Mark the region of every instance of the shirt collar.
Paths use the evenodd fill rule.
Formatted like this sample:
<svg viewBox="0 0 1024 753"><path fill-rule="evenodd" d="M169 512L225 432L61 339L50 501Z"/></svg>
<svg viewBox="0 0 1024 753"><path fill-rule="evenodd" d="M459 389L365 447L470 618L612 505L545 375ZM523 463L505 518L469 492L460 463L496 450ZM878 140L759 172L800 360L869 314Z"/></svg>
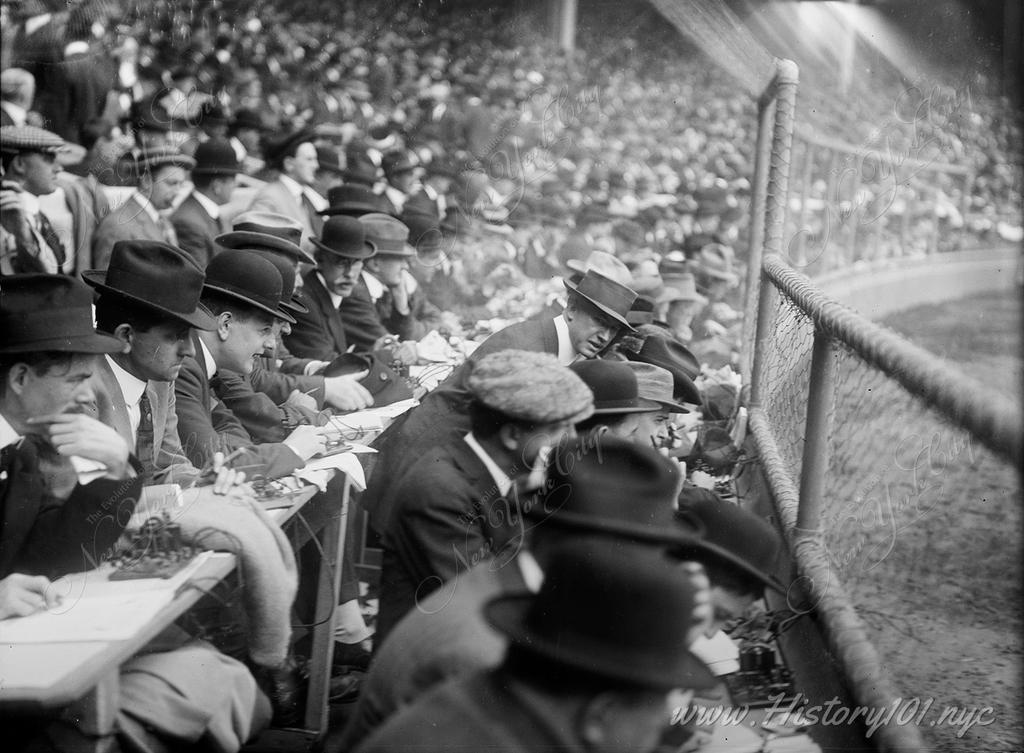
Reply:
<svg viewBox="0 0 1024 753"><path fill-rule="evenodd" d="M118 383L127 406L133 406L137 405L147 386L148 382L138 378L124 369L118 364L107 354L105 357Z"/></svg>
<svg viewBox="0 0 1024 753"><path fill-rule="evenodd" d="M0 447L5 447L15 443L21 439L21 435L17 433L13 427L1 413L0 416Z"/></svg>
<svg viewBox="0 0 1024 753"><path fill-rule="evenodd" d="M566 366L574 362L577 358L577 354L574 349L569 334L568 325L563 315L559 315L553 320L556 331L558 348L557 358L561 365Z"/></svg>
<svg viewBox="0 0 1024 753"><path fill-rule="evenodd" d="M279 179L288 191L297 201L301 201L301 198L304 192L303 186L289 176L282 173L279 175Z"/></svg>
<svg viewBox="0 0 1024 753"><path fill-rule="evenodd" d="M220 207L211 199L196 189L193 189L192 194L194 197L212 219L218 219L220 216Z"/></svg>
<svg viewBox="0 0 1024 753"><path fill-rule="evenodd" d="M314 209L319 212L327 209L329 205L326 199L310 186L304 186L302 189L302 194L308 198Z"/></svg>
<svg viewBox="0 0 1024 753"><path fill-rule="evenodd" d="M508 494L512 487L513 483L506 473L499 468L498 466L470 432L464 436L464 440L474 453L481 461L484 465L493 479L501 495L504 496Z"/></svg>
<svg viewBox="0 0 1024 753"><path fill-rule="evenodd" d="M538 593L545 577L543 571L533 555L529 551L522 549L518 554L516 561L525 584L531 593Z"/></svg>
<svg viewBox="0 0 1024 753"><path fill-rule="evenodd" d="M335 309L339 307L344 297L331 291L325 279L321 273L317 271L317 276L325 289Z"/></svg>
<svg viewBox="0 0 1024 753"><path fill-rule="evenodd" d="M385 291L384 285L372 274L365 270L361 273L362 279L368 290L371 299L375 302L379 300L383 295Z"/></svg>
<svg viewBox="0 0 1024 753"><path fill-rule="evenodd" d="M217 371L217 367L216 362L212 353L201 337L198 338L204 356L206 367L206 375L208 380L213 378Z"/></svg>
<svg viewBox="0 0 1024 753"><path fill-rule="evenodd" d="M159 224L160 220L160 216L157 210L147 197L137 191L133 195L134 200L143 208L155 223Z"/></svg>

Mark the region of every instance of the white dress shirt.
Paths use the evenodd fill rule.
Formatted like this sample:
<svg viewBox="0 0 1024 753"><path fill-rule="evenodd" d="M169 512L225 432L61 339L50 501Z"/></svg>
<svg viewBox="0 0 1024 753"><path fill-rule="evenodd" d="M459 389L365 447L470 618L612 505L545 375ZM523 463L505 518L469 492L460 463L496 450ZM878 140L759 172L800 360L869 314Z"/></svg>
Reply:
<svg viewBox="0 0 1024 753"><path fill-rule="evenodd" d="M105 357L117 381L128 412L133 444L137 443L137 434L141 419L140 400L146 389L147 382L139 379L122 368L107 354Z"/></svg>

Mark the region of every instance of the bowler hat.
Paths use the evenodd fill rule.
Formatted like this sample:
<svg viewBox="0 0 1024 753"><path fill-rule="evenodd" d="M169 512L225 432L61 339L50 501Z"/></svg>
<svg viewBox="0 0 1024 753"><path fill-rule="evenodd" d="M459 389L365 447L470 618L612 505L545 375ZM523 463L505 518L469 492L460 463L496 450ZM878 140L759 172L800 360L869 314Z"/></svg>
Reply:
<svg viewBox="0 0 1024 753"><path fill-rule="evenodd" d="M312 238L312 242L316 247L333 255L357 260L371 258L378 252L375 244L366 238L366 230L358 219L351 217L340 215L329 218L324 224L320 239Z"/></svg>
<svg viewBox="0 0 1024 753"><path fill-rule="evenodd" d="M671 337L655 335L649 335L639 350L622 349L624 353L629 359L653 364L668 369L676 380L676 395L681 394L680 376L685 376L687 381L692 385L693 381L700 374L700 365L696 358L683 344ZM699 393L694 386L692 391L698 396L696 400L686 400L690 402L700 403Z"/></svg>
<svg viewBox="0 0 1024 753"><path fill-rule="evenodd" d="M347 184L328 189L327 195L328 207L320 213L329 216L340 214L344 215L357 216L374 212L382 212L384 205L382 198L363 185Z"/></svg>
<svg viewBox="0 0 1024 753"><path fill-rule="evenodd" d="M199 144L196 148L194 154L195 165L192 169L192 175L219 175L226 176L235 175L241 171L241 167L234 150L227 141L220 139L212 139Z"/></svg>
<svg viewBox="0 0 1024 753"><path fill-rule="evenodd" d="M15 354L48 351L97 354L121 352L124 344L116 338L97 333L94 328L92 308L93 296L88 287L70 276L46 274L17 274L3 277L0 293L0 330L4 333L0 345L0 354Z"/></svg>
<svg viewBox="0 0 1024 753"><path fill-rule="evenodd" d="M611 254L601 251L591 251L585 260L570 259L565 263L566 267L572 270L585 273L591 269L596 270L605 276L625 286L630 287L633 281L632 274L624 263Z"/></svg>
<svg viewBox="0 0 1024 753"><path fill-rule="evenodd" d="M206 269L205 290L233 298L290 323L295 323L295 319L279 308L281 302L283 282L280 274L274 264L259 256L240 249L228 249L213 257Z"/></svg>
<svg viewBox="0 0 1024 753"><path fill-rule="evenodd" d="M688 572L657 549L636 546L612 547L585 540L568 544L554 554L546 570L543 584L537 595L504 595L491 600L484 607L485 618L511 641L510 654L534 657L626 685L662 690L677 688L704 689L716 686L717 680L703 662L691 653L683 636L693 627L697 593Z"/></svg>
<svg viewBox="0 0 1024 753"><path fill-rule="evenodd" d="M265 157L270 164L278 165L303 143L313 143L315 136L310 130L292 132L279 137L266 139L263 149Z"/></svg>
<svg viewBox="0 0 1024 753"><path fill-rule="evenodd" d="M408 242L409 228L395 217L382 213L377 212L359 216L358 222L362 224L365 230L367 241L372 243L376 247L378 256L385 256L410 257L415 256L416 251Z"/></svg>
<svg viewBox="0 0 1024 753"><path fill-rule="evenodd" d="M300 247L302 232L302 225L286 215L255 210L241 213L234 219L232 231L215 237L215 242L225 248L252 247L267 248L284 254L300 262L315 264L313 257Z"/></svg>
<svg viewBox="0 0 1024 753"><path fill-rule="evenodd" d="M768 587L785 594L787 588L774 574L780 563L781 538L771 524L751 511L741 508L738 504L721 499L711 491L694 487L685 488L679 498L679 509L676 515L678 521L699 531L710 557L698 556L699 561L719 562Z"/></svg>
<svg viewBox="0 0 1024 753"><path fill-rule="evenodd" d="M199 329L210 330L216 328L216 319L199 303L205 278L204 271L188 253L162 242L145 240L122 240L114 244L106 270L95 269L82 272L82 278L102 295L109 294L123 298Z"/></svg>
<svg viewBox="0 0 1024 753"><path fill-rule="evenodd" d="M627 362L596 359L589 359L571 364L569 368L577 374L592 391L594 398L594 415L606 415L657 411L661 407L658 403L640 397L636 377Z"/></svg>
<svg viewBox="0 0 1024 753"><path fill-rule="evenodd" d="M626 329L632 331L632 327L625 317L638 295L629 287L609 278L597 271L592 269L584 274L581 280L577 283L570 281L563 281L566 288L582 298L612 318Z"/></svg>
<svg viewBox="0 0 1024 753"><path fill-rule="evenodd" d="M294 263L285 258L281 253L264 248L254 247L247 250L269 261L276 267L282 278L281 308L292 313L306 314L310 311L301 301L294 299L295 283L295 268Z"/></svg>

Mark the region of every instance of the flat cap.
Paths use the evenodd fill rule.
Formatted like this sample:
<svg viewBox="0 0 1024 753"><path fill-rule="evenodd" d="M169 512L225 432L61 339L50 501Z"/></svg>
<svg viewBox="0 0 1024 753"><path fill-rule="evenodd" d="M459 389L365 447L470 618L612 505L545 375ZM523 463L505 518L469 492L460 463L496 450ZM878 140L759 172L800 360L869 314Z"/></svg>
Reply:
<svg viewBox="0 0 1024 753"><path fill-rule="evenodd" d="M467 380L467 386L475 399L484 405L517 420L534 423L550 423L567 420L577 423L591 416L593 412L593 395L585 383L574 373L560 364L555 356L545 353L517 350L505 350L485 356L473 364Z"/></svg>
<svg viewBox="0 0 1024 753"><path fill-rule="evenodd" d="M55 154L65 146L65 141L55 133L33 126L2 126L0 130L0 151L7 153L35 152Z"/></svg>

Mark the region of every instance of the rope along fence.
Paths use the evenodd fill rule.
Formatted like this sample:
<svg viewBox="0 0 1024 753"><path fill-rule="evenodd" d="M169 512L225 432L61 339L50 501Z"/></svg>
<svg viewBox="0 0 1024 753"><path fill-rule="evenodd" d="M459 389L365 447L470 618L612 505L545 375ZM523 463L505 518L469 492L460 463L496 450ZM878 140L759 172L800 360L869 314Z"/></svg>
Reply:
<svg viewBox="0 0 1024 753"><path fill-rule="evenodd" d="M777 256L766 256L752 385L751 428L799 568L858 702L878 708L897 696L935 699L936 703L968 705L983 699L1003 729L1019 726L1019 710L988 690L990 681L1012 683L1013 664L1005 644L1019 634L1020 613L1008 614L1007 605L1019 603L1020 480L1017 465L1021 451L1020 406L951 370L945 363L827 298ZM956 725L888 726L875 733L880 749L892 750L962 751L966 741ZM963 635L962 662L936 661L936 645L941 633ZM976 678L976 698L948 698L949 679L959 673L970 687ZM1012 747L1012 741L989 738L983 748ZM898 688L889 683L884 668L898 680Z"/></svg>

